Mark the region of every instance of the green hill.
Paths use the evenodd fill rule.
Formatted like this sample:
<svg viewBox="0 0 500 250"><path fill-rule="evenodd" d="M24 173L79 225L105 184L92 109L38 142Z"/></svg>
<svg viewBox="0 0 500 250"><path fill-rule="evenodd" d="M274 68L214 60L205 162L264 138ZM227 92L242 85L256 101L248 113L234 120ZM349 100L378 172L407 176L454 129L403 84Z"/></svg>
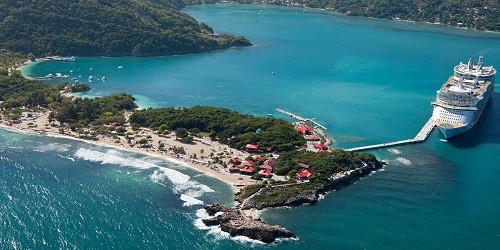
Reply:
<svg viewBox="0 0 500 250"><path fill-rule="evenodd" d="M235 0L235 2L244 3L263 3L275 5L280 5L297 6L315 8L324 8L330 10L348 14L348 15L392 19L409 20L419 22L428 22L433 23L438 22L444 24L455 26L473 28L481 30L500 31L500 0L469 0L465 1L453 0Z"/></svg>
<svg viewBox="0 0 500 250"><path fill-rule="evenodd" d="M59 0L25 1L0 0L0 48L23 53L32 53L36 56L55 55L104 56L152 56L178 54L207 51L237 46L247 46L252 44L243 37L224 34L216 36L209 26L199 23L189 16L174 9L183 6L183 2L174 0L153 0L149 1L131 0L79 0Z"/></svg>

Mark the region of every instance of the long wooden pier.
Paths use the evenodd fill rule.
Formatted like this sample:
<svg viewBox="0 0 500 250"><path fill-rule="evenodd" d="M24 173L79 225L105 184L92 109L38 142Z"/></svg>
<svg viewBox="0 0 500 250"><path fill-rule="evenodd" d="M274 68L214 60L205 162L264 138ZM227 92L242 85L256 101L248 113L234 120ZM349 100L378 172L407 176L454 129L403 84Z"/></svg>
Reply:
<svg viewBox="0 0 500 250"><path fill-rule="evenodd" d="M329 130L327 128L314 120L313 119L300 116L295 113L290 112L283 109L277 108L276 111L283 114L291 117L300 121L309 122L310 122L319 127L325 130Z"/></svg>
<svg viewBox="0 0 500 250"><path fill-rule="evenodd" d="M347 151L359 151L371 149L375 149L393 146L413 143L417 143L425 141L428 136L434 128L436 124L435 123L432 119L431 117L413 139L409 139L403 140L378 144L371 145L345 149Z"/></svg>

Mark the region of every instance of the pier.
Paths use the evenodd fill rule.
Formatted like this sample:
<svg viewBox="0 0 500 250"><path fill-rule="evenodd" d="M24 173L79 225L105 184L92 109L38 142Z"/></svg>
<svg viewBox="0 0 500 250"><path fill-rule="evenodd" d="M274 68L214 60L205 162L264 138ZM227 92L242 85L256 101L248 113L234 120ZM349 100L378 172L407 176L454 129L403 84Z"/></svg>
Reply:
<svg viewBox="0 0 500 250"><path fill-rule="evenodd" d="M295 113L290 112L283 109L277 108L276 111L283 114L291 117L300 121L306 122L310 122L317 126L321 128L321 129L328 130L327 128L314 120L314 117L313 119L309 118L307 118L300 116Z"/></svg>
<svg viewBox="0 0 500 250"><path fill-rule="evenodd" d="M413 139L409 139L384 143L371 145L345 149L347 151L351 151L351 152L371 149L375 149L393 146L400 145L415 143L417 143L425 141L428 136L434 128L436 125L433 119L431 117Z"/></svg>

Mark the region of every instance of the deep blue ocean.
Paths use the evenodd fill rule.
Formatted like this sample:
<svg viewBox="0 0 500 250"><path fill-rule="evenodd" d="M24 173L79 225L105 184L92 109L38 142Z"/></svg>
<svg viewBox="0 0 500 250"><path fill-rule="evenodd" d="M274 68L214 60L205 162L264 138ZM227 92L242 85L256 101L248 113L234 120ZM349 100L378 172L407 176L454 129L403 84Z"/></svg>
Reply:
<svg viewBox="0 0 500 250"><path fill-rule="evenodd" d="M201 202L232 204L232 189L225 184L182 166L155 158L68 140L0 131L0 248L40 249L45 248L63 248L244 249L248 248L263 249L493 249L500 245L500 97L498 84L480 121L470 132L446 142L438 131L434 131L424 143L369 151L389 163L384 169L344 189L329 193L316 205L265 210L260 216L264 221L284 226L297 234L300 240L267 246L240 239L231 239L215 229L205 229L199 224ZM224 107L251 114L266 116L270 113L286 119L275 112L275 108L283 108L317 120L328 128L337 149L413 138L430 116L436 92L452 73L456 64L484 55L485 65L500 67L500 34L460 29L443 26L350 17L322 11L252 5L203 5L187 7L184 11L198 20L212 26L216 32L243 35L252 41L253 46L196 54L150 58L77 58L77 62L56 62L32 64L22 71L26 76L39 77L60 72L85 83L91 74L96 80L106 75L106 81L93 80L89 97L122 92L134 93L141 107L210 105Z"/></svg>

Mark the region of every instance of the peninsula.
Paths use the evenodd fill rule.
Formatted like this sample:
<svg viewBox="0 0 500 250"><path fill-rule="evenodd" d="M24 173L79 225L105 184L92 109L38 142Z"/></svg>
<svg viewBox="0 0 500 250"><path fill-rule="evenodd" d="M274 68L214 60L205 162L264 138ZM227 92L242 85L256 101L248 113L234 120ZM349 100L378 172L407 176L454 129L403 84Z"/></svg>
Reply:
<svg viewBox="0 0 500 250"><path fill-rule="evenodd" d="M123 93L91 99L74 97L72 92L88 90L88 86L63 84L52 85L24 78L15 71L9 76L0 75L0 125L6 129L81 140L87 142L156 156L172 161L177 161L231 185L237 189L236 199L241 203L234 209L217 205L206 207L208 213L214 216L203 221L208 226L220 225L221 229L233 235L242 235L265 242L271 242L280 237L294 237L293 233L279 226L271 226L254 219L255 211L269 207L292 206L317 202L320 194L332 189L340 188L383 166L373 155L329 149L321 135L311 124L294 124L270 117L258 117L242 114L223 108L197 106L189 108L165 108L138 110L132 95Z"/></svg>

